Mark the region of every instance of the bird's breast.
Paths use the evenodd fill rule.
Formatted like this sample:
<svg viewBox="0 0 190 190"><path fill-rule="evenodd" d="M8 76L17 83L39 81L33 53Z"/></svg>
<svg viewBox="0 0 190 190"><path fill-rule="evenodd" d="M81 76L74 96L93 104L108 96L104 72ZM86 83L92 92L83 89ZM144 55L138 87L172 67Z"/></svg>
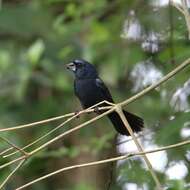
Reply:
<svg viewBox="0 0 190 190"><path fill-rule="evenodd" d="M103 100L102 99L100 92L100 89L97 87L95 79L86 79L84 80L75 80L74 88L76 96L78 97L82 105L86 108L91 106Z"/></svg>

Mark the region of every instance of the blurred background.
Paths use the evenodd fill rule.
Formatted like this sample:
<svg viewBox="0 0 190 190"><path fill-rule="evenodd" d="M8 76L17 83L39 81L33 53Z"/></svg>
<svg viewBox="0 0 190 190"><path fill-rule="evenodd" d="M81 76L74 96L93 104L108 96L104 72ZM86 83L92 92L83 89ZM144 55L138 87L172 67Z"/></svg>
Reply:
<svg viewBox="0 0 190 190"><path fill-rule="evenodd" d="M73 88L73 75L65 69L65 64L76 58L83 58L95 64L101 77L109 88L116 102L123 101L158 80L190 56L190 46L186 21L183 14L167 0L98 0L94 1L90 0L81 1L76 0L1 0L0 15L0 128L10 127L72 112L81 109L80 103L74 95ZM11 190L41 176L60 168L74 164L104 159L136 150L134 143L128 138L117 135L109 121L104 118L58 141L29 159L21 169L14 175L6 186L6 190ZM147 150L179 142L190 137L189 105L190 85L190 70L187 68L163 85L131 104L127 105L127 109L143 117L146 123L145 129L140 135L140 141ZM37 190L126 190L154 190L155 184L140 156L132 159L115 163L77 169L61 173L36 184L26 189ZM153 167L164 187L171 190L183 190L190 189L190 156L189 145L149 155ZM63 121L61 120L56 122L27 129L1 133L0 134L21 147L43 135ZM70 128L93 117L90 113L75 120L57 131L44 140L41 144ZM0 171L0 181L5 178L15 166L15 164ZM1 164L14 159L15 155L6 159L0 159ZM2 151L8 147L6 143L0 142L0 150ZM186 6L190 5L190 1L186 0Z"/></svg>

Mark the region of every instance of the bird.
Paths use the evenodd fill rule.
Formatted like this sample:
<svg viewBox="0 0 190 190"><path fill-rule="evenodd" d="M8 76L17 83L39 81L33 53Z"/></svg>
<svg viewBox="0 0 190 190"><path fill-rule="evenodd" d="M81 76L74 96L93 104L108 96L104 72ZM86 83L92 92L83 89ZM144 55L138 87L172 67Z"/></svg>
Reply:
<svg viewBox="0 0 190 190"><path fill-rule="evenodd" d="M78 98L83 108L84 109L88 108L100 102L105 100L109 102L114 103L113 99L110 92L107 87L99 76L97 71L94 65L83 59L76 59L66 65L66 68L74 73L74 90L75 94ZM144 126L144 122L142 118L125 110L122 110L133 132L141 132ZM117 132L122 135L130 136L130 135L127 129L121 119L119 115L115 110L107 115L114 127ZM102 113L106 111L99 110L98 113ZM105 103L104 106L106 105Z"/></svg>

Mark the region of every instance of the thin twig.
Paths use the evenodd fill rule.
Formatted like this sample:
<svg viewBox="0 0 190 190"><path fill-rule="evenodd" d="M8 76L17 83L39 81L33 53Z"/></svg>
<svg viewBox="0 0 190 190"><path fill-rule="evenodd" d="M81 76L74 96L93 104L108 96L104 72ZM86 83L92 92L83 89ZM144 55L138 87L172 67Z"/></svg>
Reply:
<svg viewBox="0 0 190 190"><path fill-rule="evenodd" d="M21 160L25 160L26 158L26 156L22 156L20 157L15 159L4 164L0 166L0 169L2 169L12 164ZM28 158L30 157L29 155Z"/></svg>
<svg viewBox="0 0 190 190"><path fill-rule="evenodd" d="M27 124L15 126L15 127L4 128L0 129L0 132L10 131L26 128L35 126L40 125L54 121L69 117L75 116L78 115L85 113L89 113L94 112L94 108L93 110L92 108L102 104L105 103L111 106L100 107L99 110L107 110L111 108L114 104L107 101L103 101L101 102L100 102L96 104L91 107L84 110L82 110L76 114L75 112L70 113L55 117L39 121Z"/></svg>
<svg viewBox="0 0 190 190"><path fill-rule="evenodd" d="M116 110L125 126L127 129L133 140L136 145L138 150L140 151L138 152L144 152L142 145L139 143L130 126L122 110L122 107L117 105L116 106ZM158 190L162 190L163 188L162 189L161 184L157 176L152 167L152 165L149 160L147 156L145 155L143 155L144 161L145 161L152 176L155 182L158 189Z"/></svg>
<svg viewBox="0 0 190 190"><path fill-rule="evenodd" d="M109 110L96 117L89 120L73 128L63 133L52 139L46 143L37 148L29 153L30 156L34 154L44 148L58 140L67 135L86 126L87 125L97 120L110 113L115 109L113 108Z"/></svg>
<svg viewBox="0 0 190 190"><path fill-rule="evenodd" d="M161 84L165 82L172 77L177 73L182 70L190 64L190 58L187 59L181 64L166 75L156 83L146 88L140 92L128 99L116 105L126 106L124 105L126 105L130 103L143 96L150 91L156 88L161 85Z"/></svg>
<svg viewBox="0 0 190 190"><path fill-rule="evenodd" d="M187 27L188 31L188 38L190 41L190 15L186 0L182 0L182 6L184 11L184 15Z"/></svg>
<svg viewBox="0 0 190 190"><path fill-rule="evenodd" d="M134 153L130 153L120 156L107 159L103 160L97 161L81 164L74 165L57 170L48 174L38 178L16 189L16 190L20 190L32 185L33 184L43 180L59 173L70 170L80 168L89 166L93 166L103 164L110 162L112 162L120 160L128 159L135 156L139 156L147 154L153 153L170 149L180 147L185 145L190 144L190 140L186 140L188 141L185 141L171 145L162 147L147 151Z"/></svg>
<svg viewBox="0 0 190 190"><path fill-rule="evenodd" d="M91 110L95 111L91 108L95 108L94 107L102 104L103 103L109 104L111 105L115 105L111 103L106 101L101 101L103 102L100 102L90 107L85 110L84 110L85 112L82 111L77 113L78 114L75 114L64 122L59 125L53 129L49 131L49 132L44 135L40 137L34 141L23 147L22 150L26 149L27 148L32 146L33 145L37 143L57 130L62 127L70 121L79 116L83 113L85 113L86 112L87 114L89 110L91 113ZM9 157L9 156L13 155L19 151L15 151L11 153L3 156L3 158ZM108 106L106 107L100 107L99 110L104 109L102 110L106 109L110 109L111 107L112 106ZM52 117L51 120L53 119ZM42 120L41 122L43 122Z"/></svg>
<svg viewBox="0 0 190 190"><path fill-rule="evenodd" d="M170 0L170 4L172 5L177 9L183 14L184 14L184 12L183 8L180 4L176 3L172 0Z"/></svg>
<svg viewBox="0 0 190 190"><path fill-rule="evenodd" d="M6 142L6 143L10 145L18 151L24 155L27 156L27 152L26 152L13 143L9 141L9 140L5 138L0 136L0 140L1 139Z"/></svg>
<svg viewBox="0 0 190 190"><path fill-rule="evenodd" d="M25 160L26 159L20 161L20 162L16 167L6 178L0 185L0 189L2 189L4 186L13 175L23 164L24 164Z"/></svg>
<svg viewBox="0 0 190 190"><path fill-rule="evenodd" d="M63 118L64 116L68 117L68 115L73 115L72 117L66 120L66 121L59 125L55 128L51 130L47 133L44 135L40 137L34 141L21 148L21 150L23 150L35 144L43 139L57 130L73 119L78 117L79 116L83 113L89 113L95 110L93 108L104 103L105 103L111 106L100 107L99 110L107 110L111 108L114 104L114 103L109 102L104 100L104 101L98 103L88 108L77 113L77 114L73 112L68 114L56 117L51 118L49 119L38 121L36 122L23 125L21 125L14 127L2 129L0 129L0 133L1 132L8 130L15 130L19 129L33 126L37 125L42 124L53 121ZM0 155L2 155L13 149L12 147L1 152ZM10 153L2 157L4 158L8 157L12 155L13 155L19 151L15 151L15 152Z"/></svg>
<svg viewBox="0 0 190 190"><path fill-rule="evenodd" d="M172 0L170 0L171 5L172 5L181 12L184 16L186 23L188 31L188 38L190 41L190 15L187 4L186 0L183 0L181 1L182 5L181 5L177 3Z"/></svg>
<svg viewBox="0 0 190 190"><path fill-rule="evenodd" d="M8 148L4 150L1 152L0 151L0 156L1 156L13 149L13 147L9 147L11 148Z"/></svg>
<svg viewBox="0 0 190 190"><path fill-rule="evenodd" d="M54 138L42 145L32 151L28 153L27 157L29 158L30 157L41 150L42 149L55 142L65 136L75 131L80 129L93 122L97 120L110 113L115 109L113 108L92 119L87 121L86 122L76 126L76 127L73 128L61 134ZM11 161L0 166L0 169L2 169L18 161L22 160L26 158L25 156L21 156L21 157L15 159Z"/></svg>
<svg viewBox="0 0 190 190"><path fill-rule="evenodd" d="M59 125L53 129L49 131L49 132L42 136L38 138L34 141L23 147L22 150L23 150L30 147L35 144L42 140L46 137L54 132L65 125L67 123L73 119L73 118L77 117L80 113L77 114L71 117L64 122ZM5 158L13 155L17 153L19 151L15 151L11 153L3 156L3 158Z"/></svg>
<svg viewBox="0 0 190 190"><path fill-rule="evenodd" d="M125 140L120 141L116 143L116 146L120 146L122 144L129 142L133 140L132 138L132 137ZM135 135L137 139L138 139L145 136L145 134L143 130L142 133L139 133Z"/></svg>

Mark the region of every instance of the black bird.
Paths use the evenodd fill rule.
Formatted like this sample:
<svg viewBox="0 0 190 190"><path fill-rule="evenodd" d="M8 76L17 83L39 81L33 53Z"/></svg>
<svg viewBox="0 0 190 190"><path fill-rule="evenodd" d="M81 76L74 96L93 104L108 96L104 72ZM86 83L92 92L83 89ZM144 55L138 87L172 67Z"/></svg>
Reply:
<svg viewBox="0 0 190 190"><path fill-rule="evenodd" d="M108 89L103 82L99 77L97 72L94 66L88 62L84 60L80 59L77 59L72 62L68 64L67 63L67 68L72 71L73 71L75 76L74 87L75 94L79 99L81 103L83 108L87 108L92 106L104 100L106 100L110 102L114 102L110 93ZM123 112L133 131L136 132L141 131L143 127L143 119L135 115L124 110L123 111ZM118 133L129 136L129 133L124 125L117 112L113 112L109 114L108 115L108 116L115 128ZM101 113L103 112L102 110Z"/></svg>

